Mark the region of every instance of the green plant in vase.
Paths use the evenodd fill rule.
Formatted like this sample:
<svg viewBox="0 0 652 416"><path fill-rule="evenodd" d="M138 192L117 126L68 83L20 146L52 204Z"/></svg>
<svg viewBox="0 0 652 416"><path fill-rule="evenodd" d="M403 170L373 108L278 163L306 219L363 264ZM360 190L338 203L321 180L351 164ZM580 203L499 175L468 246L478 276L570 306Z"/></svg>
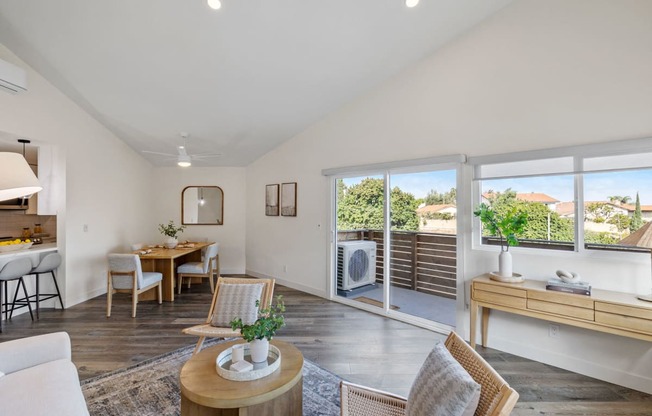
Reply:
<svg viewBox="0 0 652 416"><path fill-rule="evenodd" d="M178 243L177 237L179 233L183 232L186 227L183 225L177 227L171 219L167 225L159 224L159 231L164 235L168 237L165 242L166 247L170 248L174 248Z"/></svg>
<svg viewBox="0 0 652 416"><path fill-rule="evenodd" d="M244 324L241 318L235 318L230 323L232 330L240 329L242 335L245 340L250 343L250 351L253 362L263 362L268 358L269 342L275 335L277 331L285 325L285 320L283 314L285 311L285 305L280 294L276 299L276 304L260 310L256 321L252 324ZM256 307L260 307L260 301L256 301Z"/></svg>
<svg viewBox="0 0 652 416"><path fill-rule="evenodd" d="M487 204L481 203L475 211L473 212L475 216L479 217L484 227L490 235L498 236L500 240L501 252L499 258L499 276L506 280L512 280L513 276L511 255L509 252L509 246L517 246L519 243L517 235L523 232L527 224L528 220L527 213L519 210L515 207L510 207L503 214L499 213Z"/></svg>

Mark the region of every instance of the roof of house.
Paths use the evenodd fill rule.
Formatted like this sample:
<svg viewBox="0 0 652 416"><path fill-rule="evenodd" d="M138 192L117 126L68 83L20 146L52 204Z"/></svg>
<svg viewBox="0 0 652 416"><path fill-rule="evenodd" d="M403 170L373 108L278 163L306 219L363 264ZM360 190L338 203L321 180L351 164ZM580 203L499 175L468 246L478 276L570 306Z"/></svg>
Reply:
<svg viewBox="0 0 652 416"><path fill-rule="evenodd" d="M523 201L530 202L537 202L545 204L554 204L560 201L544 193L530 192L532 193L516 193L516 199ZM493 193L486 192L482 194L483 197L488 199L494 195Z"/></svg>
<svg viewBox="0 0 652 416"><path fill-rule="evenodd" d="M607 201L585 201L584 206L586 207L591 204L604 204L609 205L615 208L625 210L631 213L635 211L635 205L625 204L620 204L614 203ZM555 210L560 216L564 216L569 215L574 213L575 202L561 202L556 205ZM641 212L648 212L652 211L652 205L641 205Z"/></svg>
<svg viewBox="0 0 652 416"><path fill-rule="evenodd" d="M415 211L419 214L432 213L437 213L442 211L447 208L452 208L456 209L456 206L452 204L436 204L434 205L427 205L419 208Z"/></svg>

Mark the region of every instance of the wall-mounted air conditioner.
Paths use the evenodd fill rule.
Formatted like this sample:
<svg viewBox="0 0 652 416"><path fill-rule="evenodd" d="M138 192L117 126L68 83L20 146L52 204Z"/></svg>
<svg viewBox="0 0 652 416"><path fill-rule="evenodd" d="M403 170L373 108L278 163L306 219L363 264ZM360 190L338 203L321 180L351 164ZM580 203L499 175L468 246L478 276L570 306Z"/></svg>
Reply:
<svg viewBox="0 0 652 416"><path fill-rule="evenodd" d="M343 290L350 290L362 286L375 283L376 263L376 243L373 241L359 240L357 241L345 241L337 243L337 288Z"/></svg>
<svg viewBox="0 0 652 416"><path fill-rule="evenodd" d="M8 93L16 94L27 90L27 78L26 71L10 63L0 59L0 91L10 92Z"/></svg>

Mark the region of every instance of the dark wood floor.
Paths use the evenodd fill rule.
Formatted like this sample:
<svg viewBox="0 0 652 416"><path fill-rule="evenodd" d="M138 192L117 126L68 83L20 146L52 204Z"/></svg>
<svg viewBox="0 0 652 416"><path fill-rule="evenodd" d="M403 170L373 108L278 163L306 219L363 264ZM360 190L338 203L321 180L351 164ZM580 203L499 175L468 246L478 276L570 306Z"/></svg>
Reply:
<svg viewBox="0 0 652 416"><path fill-rule="evenodd" d="M435 341L446 337L436 333L277 285L276 293L284 296L287 308L286 316L287 326L280 331L277 338L293 343L301 350L306 358L347 380L400 394L406 395L419 368ZM63 311L50 309L41 310L41 320L32 323L28 314L20 315L5 323L0 341L62 330L69 332L72 340L73 358L83 379L127 366L195 342L195 338L181 334L181 329L204 320L211 297L207 283L184 290L174 303L141 302L138 306L138 318L130 318L131 303L127 295L115 295L111 319L105 318L106 296L101 296ZM521 395L514 415L652 415L652 396L490 349L478 350Z"/></svg>

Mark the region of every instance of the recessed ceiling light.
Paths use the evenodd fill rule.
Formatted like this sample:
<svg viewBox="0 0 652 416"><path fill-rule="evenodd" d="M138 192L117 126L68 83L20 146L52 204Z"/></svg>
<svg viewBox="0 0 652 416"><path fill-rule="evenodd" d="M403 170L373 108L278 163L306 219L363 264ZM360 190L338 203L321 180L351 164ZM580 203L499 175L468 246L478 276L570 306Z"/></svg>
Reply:
<svg viewBox="0 0 652 416"><path fill-rule="evenodd" d="M221 1L219 0L207 0L207 2L208 6L215 10L217 10L221 8Z"/></svg>
<svg viewBox="0 0 652 416"><path fill-rule="evenodd" d="M419 2L419 0L406 0L405 3L407 7L411 8L417 6Z"/></svg>

